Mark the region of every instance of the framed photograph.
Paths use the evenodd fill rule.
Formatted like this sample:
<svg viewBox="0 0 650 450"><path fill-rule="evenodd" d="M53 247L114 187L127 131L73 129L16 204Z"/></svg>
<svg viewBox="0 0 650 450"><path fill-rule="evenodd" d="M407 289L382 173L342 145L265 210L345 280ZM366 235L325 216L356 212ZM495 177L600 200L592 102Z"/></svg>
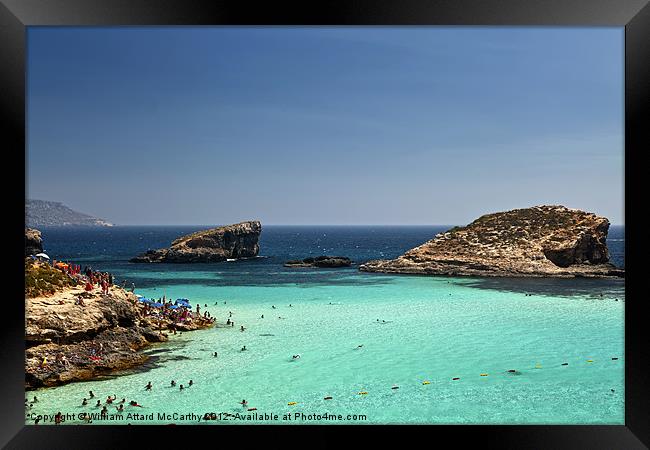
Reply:
<svg viewBox="0 0 650 450"><path fill-rule="evenodd" d="M7 150L24 155L25 190L9 188L23 212L23 270L14 277L25 303L7 299L3 337L5 419L0 442L10 448L111 448L137 438L166 442L174 435L191 435L249 445L252 439L316 446L338 445L340 431L380 438L397 432L496 448L646 448L649 444L645 337L638 274L640 202L629 201L647 128L649 8L646 1L574 1L338 2L319 5L219 3L3 0L0 6L4 122L9 125Z"/></svg>

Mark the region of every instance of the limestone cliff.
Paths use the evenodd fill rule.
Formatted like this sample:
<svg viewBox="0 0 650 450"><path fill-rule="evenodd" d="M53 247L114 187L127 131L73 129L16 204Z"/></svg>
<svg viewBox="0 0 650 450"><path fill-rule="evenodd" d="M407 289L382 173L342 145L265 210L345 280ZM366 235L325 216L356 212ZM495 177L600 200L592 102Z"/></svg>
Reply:
<svg viewBox="0 0 650 450"><path fill-rule="evenodd" d="M523 277L624 277L624 271L610 264L606 241L609 225L608 219L590 213L561 206L549 206L545 205L484 215L465 227L455 227L393 260L372 260L360 266L361 271L414 274Z"/></svg>
<svg viewBox="0 0 650 450"><path fill-rule="evenodd" d="M129 368L145 361L146 356L136 351L149 343L166 340L166 336L154 332L140 316L134 295L114 287L110 296L88 293L81 287L63 289L54 295L26 299L26 388L57 385L72 381L89 379L112 370ZM84 306L77 304L77 298L83 298Z"/></svg>
<svg viewBox="0 0 650 450"><path fill-rule="evenodd" d="M174 240L169 248L148 251L131 259L130 262L143 263L154 263L158 262L173 263L215 262L255 256L259 253L259 246L258 242L261 231L261 225L259 221L248 221L240 223L196 232Z"/></svg>
<svg viewBox="0 0 650 450"><path fill-rule="evenodd" d="M41 232L38 230L30 228L25 228L25 256L35 255L39 253L43 252Z"/></svg>

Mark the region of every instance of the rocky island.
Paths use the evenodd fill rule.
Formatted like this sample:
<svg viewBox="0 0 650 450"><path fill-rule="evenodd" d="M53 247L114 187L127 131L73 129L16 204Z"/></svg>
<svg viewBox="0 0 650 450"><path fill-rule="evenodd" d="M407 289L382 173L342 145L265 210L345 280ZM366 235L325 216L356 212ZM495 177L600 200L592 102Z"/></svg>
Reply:
<svg viewBox="0 0 650 450"><path fill-rule="evenodd" d="M349 258L340 256L330 256L322 255L324 256L310 257L300 260L293 260L287 261L284 265L284 267L295 268L311 268L315 267L320 268L329 268L346 267L351 266L352 262Z"/></svg>
<svg viewBox="0 0 650 450"><path fill-rule="evenodd" d="M169 248L148 251L129 260L135 263L181 263L220 262L229 259L235 259L258 256L259 246L258 242L261 231L261 225L259 221L249 221L236 224L199 231L174 240Z"/></svg>
<svg viewBox="0 0 650 450"><path fill-rule="evenodd" d="M425 243L392 260L372 260L360 266L360 271L431 275L522 277L624 277L624 271L609 263L609 254L606 241L610 224L607 218L590 213L561 206L544 205L484 215L465 227L455 227Z"/></svg>

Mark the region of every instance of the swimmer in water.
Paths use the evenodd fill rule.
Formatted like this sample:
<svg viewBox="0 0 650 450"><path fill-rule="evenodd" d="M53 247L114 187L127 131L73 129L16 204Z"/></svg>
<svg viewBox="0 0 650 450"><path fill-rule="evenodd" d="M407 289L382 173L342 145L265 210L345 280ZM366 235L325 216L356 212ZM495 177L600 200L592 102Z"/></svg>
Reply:
<svg viewBox="0 0 650 450"><path fill-rule="evenodd" d="M171 380L171 387L175 387L176 386L176 382L173 380Z"/></svg>
<svg viewBox="0 0 650 450"><path fill-rule="evenodd" d="M151 390L152 386L152 384L150 380L146 386L145 385L145 390Z"/></svg>
<svg viewBox="0 0 650 450"><path fill-rule="evenodd" d="M240 326L240 330L241 332L245 331L245 328L242 326L244 325Z"/></svg>
<svg viewBox="0 0 650 450"><path fill-rule="evenodd" d="M218 353L215 351L213 356L216 357L218 356Z"/></svg>
<svg viewBox="0 0 650 450"><path fill-rule="evenodd" d="M248 403L244 398L241 403L240 401L240 404L244 407L245 407L249 404Z"/></svg>
<svg viewBox="0 0 650 450"><path fill-rule="evenodd" d="M363 344L361 344L356 347L358 348L362 348L363 346Z"/></svg>
<svg viewBox="0 0 650 450"><path fill-rule="evenodd" d="M272 309L276 309L277 308L273 305L272 304Z"/></svg>
<svg viewBox="0 0 650 450"><path fill-rule="evenodd" d="M84 398L82 402L82 406L86 406L87 404L88 403L86 398Z"/></svg>
<svg viewBox="0 0 650 450"><path fill-rule="evenodd" d="M95 406L97 407L101 406L101 401L99 400L97 400L97 402Z"/></svg>
<svg viewBox="0 0 650 450"><path fill-rule="evenodd" d="M247 349L245 345L241 348L241 351L246 351Z"/></svg>
<svg viewBox="0 0 650 450"><path fill-rule="evenodd" d="M189 380L189 381L188 385L191 386L193 385L193 380Z"/></svg>
<svg viewBox="0 0 650 450"><path fill-rule="evenodd" d="M182 384L181 384L179 388L179 390L183 390L184 388Z"/></svg>
<svg viewBox="0 0 650 450"><path fill-rule="evenodd" d="M289 307L292 307L292 304L289 304Z"/></svg>
<svg viewBox="0 0 650 450"><path fill-rule="evenodd" d="M94 394L92 390L90 391L89 392L89 398L93 398L94 396Z"/></svg>
<svg viewBox="0 0 650 450"><path fill-rule="evenodd" d="M297 355L293 355L292 358L292 359L296 360L294 359L298 359L300 358L300 354L295 354Z"/></svg>
<svg viewBox="0 0 650 450"><path fill-rule="evenodd" d="M262 320L264 317L263 313L261 316Z"/></svg>

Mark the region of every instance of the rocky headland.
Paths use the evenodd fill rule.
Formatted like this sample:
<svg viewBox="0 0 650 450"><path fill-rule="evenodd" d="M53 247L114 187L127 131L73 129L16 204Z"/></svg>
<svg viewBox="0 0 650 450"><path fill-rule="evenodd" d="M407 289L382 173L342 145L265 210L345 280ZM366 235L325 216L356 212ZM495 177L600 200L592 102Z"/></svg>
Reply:
<svg viewBox="0 0 650 450"><path fill-rule="evenodd" d="M352 262L349 258L340 256L330 256L322 255L324 256L310 257L300 260L293 260L287 261L284 265L284 267L295 268L329 268L346 267L351 266Z"/></svg>
<svg viewBox="0 0 650 450"><path fill-rule="evenodd" d="M258 242L261 231L261 225L259 221L248 221L237 224L225 226L200 231L175 239L169 248L150 250L131 259L130 262L141 263L183 263L216 262L224 261L228 259L237 259L257 256L259 252L259 246Z"/></svg>
<svg viewBox="0 0 650 450"><path fill-rule="evenodd" d="M67 206L60 202L56 202L32 199L26 201L26 222L28 226L33 227L53 226L57 227L62 226L89 226L98 227L113 226L113 224L102 219L73 210Z"/></svg>
<svg viewBox="0 0 650 450"><path fill-rule="evenodd" d="M166 318L159 319L146 314L145 306L139 303L135 295L116 286L111 287L108 294L102 294L99 288L89 291L62 272L44 263L26 259L26 285L37 286L26 290L25 308L26 322L25 387L29 389L91 379L119 370L135 367L145 362L149 357L137 351L153 343L168 341L168 329L187 331L209 327L213 324L199 318L175 324Z"/></svg>
<svg viewBox="0 0 650 450"><path fill-rule="evenodd" d="M624 277L624 271L609 263L609 255L606 240L610 224L607 218L590 213L561 206L545 205L484 215L464 227L456 227L437 235L431 240L392 260L373 260L361 265L360 271L430 275L522 277Z"/></svg>

